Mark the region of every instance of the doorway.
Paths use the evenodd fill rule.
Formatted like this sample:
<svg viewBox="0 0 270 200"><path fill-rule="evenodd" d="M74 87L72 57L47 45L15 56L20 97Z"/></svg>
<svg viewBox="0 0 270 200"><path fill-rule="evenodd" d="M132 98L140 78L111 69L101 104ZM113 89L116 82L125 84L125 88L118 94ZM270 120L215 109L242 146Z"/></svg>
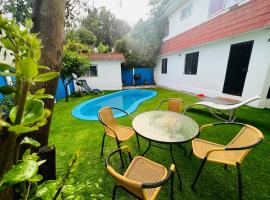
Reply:
<svg viewBox="0 0 270 200"><path fill-rule="evenodd" d="M233 95L241 96L243 91L244 85L249 64L253 46L254 42L255 41L249 41L247 42L239 43L231 45L230 51L227 68L224 85L223 89L223 93L225 93Z"/></svg>

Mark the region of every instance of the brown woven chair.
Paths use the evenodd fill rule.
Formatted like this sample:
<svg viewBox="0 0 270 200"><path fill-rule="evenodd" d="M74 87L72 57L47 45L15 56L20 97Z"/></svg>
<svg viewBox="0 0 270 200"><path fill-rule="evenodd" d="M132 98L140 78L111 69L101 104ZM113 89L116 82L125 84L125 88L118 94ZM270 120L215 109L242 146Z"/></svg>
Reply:
<svg viewBox="0 0 270 200"><path fill-rule="evenodd" d="M119 125L113 115L112 109L114 109L122 112L126 114L127 116L132 117L130 114L123 110L118 108L110 107L105 107L101 109L100 109L98 113L98 118L100 122L104 125L104 134L102 140L101 156L103 156L103 152L105 140L105 136L109 136L110 137L115 138L117 145L118 148L120 148L120 143L124 141L126 141L135 134L135 132L132 128L124 126ZM124 164L121 151L120 152L120 160L121 158L122 165L124 168ZM138 146L140 147L138 135L136 134Z"/></svg>
<svg viewBox="0 0 270 200"><path fill-rule="evenodd" d="M180 113L178 112L185 113L186 109L186 103L182 100L179 98L169 98L167 99L166 99L160 102L160 104L158 106L157 110L160 110L160 107L165 103L169 104L168 105L167 110L170 111Z"/></svg>
<svg viewBox="0 0 270 200"><path fill-rule="evenodd" d="M163 166L141 156L136 156L133 160L128 146L124 146L109 154L106 160L106 169L116 181L118 184L114 187L113 192L112 199L115 199L116 193L117 188L121 188L137 198L144 200L155 200L161 188L161 186L168 182L171 178L171 199L173 199L173 179L175 170L175 166L172 164L169 170L168 170ZM125 149L128 153L128 155L130 160L130 164L124 174L122 175L115 171L109 162L111 156L118 152L123 152Z"/></svg>
<svg viewBox="0 0 270 200"><path fill-rule="evenodd" d="M236 136L226 145L222 145L197 138L192 141L192 147L194 155L203 160L191 187L193 190L206 161L210 161L219 163L224 164L226 169L228 165L236 166L238 175L238 181L239 199L242 199L242 182L241 178L240 165L243 161L245 157L250 151L253 148L257 145L262 141L264 137L260 130L252 126L247 124L224 122L225 123L212 124L208 124L201 127L200 131L207 127L228 124L233 124L242 126L242 128Z"/></svg>

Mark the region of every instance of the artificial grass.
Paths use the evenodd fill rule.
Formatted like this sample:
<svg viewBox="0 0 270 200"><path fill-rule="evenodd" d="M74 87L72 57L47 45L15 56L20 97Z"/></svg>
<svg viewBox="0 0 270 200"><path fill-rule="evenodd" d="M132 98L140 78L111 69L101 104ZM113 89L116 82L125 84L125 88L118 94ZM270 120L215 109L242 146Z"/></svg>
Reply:
<svg viewBox="0 0 270 200"><path fill-rule="evenodd" d="M104 160L106 155L117 147L114 139L107 137L105 141L105 157L100 157L101 142L103 134L103 128L98 121L85 121L73 118L71 114L72 109L78 104L88 99L98 97L95 95L80 97L71 97L69 102L67 103L62 100L55 105L51 127L49 142L56 146L57 156L57 171L59 175L66 167L68 158L79 149L81 153L80 160L80 164L74 175L75 182L96 182L100 177L103 180L101 193L105 196L101 199L111 199L112 190L115 183L105 170ZM182 150L177 145L174 149L174 155L177 161L177 165L180 171L183 184L183 191L178 190L179 183L176 175L175 178L175 199L199 199L203 200L216 199L238 199L238 188L236 168L228 166L228 170L224 170L224 165L207 162L203 171L197 183L195 192L190 189L191 184L200 165L201 161L193 156L189 159L185 157ZM241 107L237 112L237 121L251 124L258 128L263 132L265 139L261 144L251 151L244 161L241 167L243 186L243 199L270 199L270 158L269 160L270 150L269 134L270 128L270 111L266 109L257 109L249 107ZM161 100L171 97L181 97L188 105L198 100L197 98L186 94L161 88L155 88L159 95L142 103L132 115L151 110L155 110ZM237 129L231 126L227 127L222 126L204 132L201 136L201 138L220 143L225 144L237 133ZM145 156L169 168L171 163L169 151L164 150L153 147ZM211 116L203 107L186 113L191 117L200 125L217 122L220 122ZM148 144L146 140L140 138L141 146L141 150L137 146L135 135L131 140L124 143L131 147L133 156L138 155L144 151ZM170 187L168 183L158 195L158 199L169 199L170 191ZM117 195L117 199L132 199L134 198L125 192L118 190ZM119 123L131 126L131 120L127 117L118 118ZM113 165L121 171L119 156L116 155ZM83 192L85 199L91 199L91 190ZM184 145L189 152L192 144L188 143Z"/></svg>

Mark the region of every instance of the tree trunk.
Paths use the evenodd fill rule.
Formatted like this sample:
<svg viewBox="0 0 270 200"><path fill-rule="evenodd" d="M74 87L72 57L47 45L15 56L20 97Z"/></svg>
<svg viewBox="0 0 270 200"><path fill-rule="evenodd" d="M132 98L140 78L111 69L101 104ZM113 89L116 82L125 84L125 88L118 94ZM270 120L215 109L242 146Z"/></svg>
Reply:
<svg viewBox="0 0 270 200"><path fill-rule="evenodd" d="M68 101L68 85L66 85L64 86L65 90L65 97L67 103Z"/></svg>
<svg viewBox="0 0 270 200"><path fill-rule="evenodd" d="M5 129L3 129L0 134L0 177L2 177L4 173L8 171L12 166L12 165L14 162L14 158L16 142L17 138L15 134L14 133L10 133ZM10 187L0 193L0 200L9 200L13 199L13 189Z"/></svg>
<svg viewBox="0 0 270 200"><path fill-rule="evenodd" d="M39 33L39 37L42 41L42 47L40 64L49 67L53 71L60 71L62 64L63 45L64 39L65 1L66 0L33 0L33 21L34 23L33 32ZM48 143L48 138L50 127L51 121L51 117L50 117L47 124L43 127L39 129L36 134L36 138L41 144L41 146L46 146ZM47 94L55 95L58 83L58 77L52 80L42 84L39 84L35 87L40 88L45 88ZM43 102L45 103L45 107L53 111L54 103L54 99L47 99Z"/></svg>

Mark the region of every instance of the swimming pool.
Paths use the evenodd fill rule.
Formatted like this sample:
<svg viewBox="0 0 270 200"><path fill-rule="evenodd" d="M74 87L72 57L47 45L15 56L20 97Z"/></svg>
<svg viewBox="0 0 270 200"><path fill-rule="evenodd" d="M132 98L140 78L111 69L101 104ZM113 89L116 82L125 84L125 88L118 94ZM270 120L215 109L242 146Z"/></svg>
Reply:
<svg viewBox="0 0 270 200"><path fill-rule="evenodd" d="M98 120L97 114L100 109L104 107L114 107L122 109L130 113L134 112L136 110L140 103L157 95L157 91L147 90L131 89L133 90L125 90L106 95L93 99L89 100L78 105L72 110L72 115L75 117L79 119L88 120ZM119 111L113 110L115 118L116 117L120 117L125 115L124 113Z"/></svg>

